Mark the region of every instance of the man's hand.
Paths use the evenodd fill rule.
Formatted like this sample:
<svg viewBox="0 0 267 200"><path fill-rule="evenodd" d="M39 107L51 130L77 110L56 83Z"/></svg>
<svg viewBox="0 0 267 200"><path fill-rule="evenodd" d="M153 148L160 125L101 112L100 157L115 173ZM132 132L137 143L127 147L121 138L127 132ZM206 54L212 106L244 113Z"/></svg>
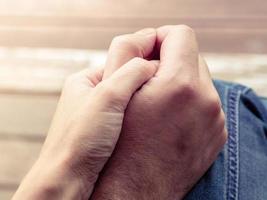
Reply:
<svg viewBox="0 0 267 200"><path fill-rule="evenodd" d="M159 55L159 69L155 76L151 79L137 92L128 105L121 135L113 154L103 171L94 192L92 199L139 199L151 200L160 199L182 199L212 164L226 141L227 137L223 112L220 105L220 100L211 80L206 64L199 55L197 42L193 30L186 26L167 26L157 29L157 36L152 36L156 31L148 28L143 31L118 37L112 42L103 77L108 78L121 66L130 59L137 56L147 59L152 55Z"/></svg>
<svg viewBox="0 0 267 200"><path fill-rule="evenodd" d="M110 156L115 146L121 130L125 110L130 99L136 90L140 88L143 84L153 76L157 69L155 63L139 58L135 58L129 60L125 65L102 82L103 70L95 70L97 71L85 70L74 75L67 80L61 96L55 116L39 158L20 186L13 199L36 199L40 200L45 199L62 199L66 200L71 199L88 199L90 196L99 173Z"/></svg>

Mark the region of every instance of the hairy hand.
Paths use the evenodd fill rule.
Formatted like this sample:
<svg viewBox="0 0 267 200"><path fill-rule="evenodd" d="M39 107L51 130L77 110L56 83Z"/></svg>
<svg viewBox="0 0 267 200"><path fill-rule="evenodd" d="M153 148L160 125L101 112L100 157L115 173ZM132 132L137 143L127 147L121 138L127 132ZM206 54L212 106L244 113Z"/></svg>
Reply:
<svg viewBox="0 0 267 200"><path fill-rule="evenodd" d="M214 161L226 141L227 135L225 128L224 116L218 95L213 85L205 61L199 56L198 47L194 32L190 27L183 26L165 26L156 30L148 29L136 33L116 37L112 42L103 77L108 78L128 60L136 56L148 59L153 55L159 55L159 69L154 77L136 93L128 105L123 125L122 132L115 150L104 170L95 189L92 199L148 199L182 199L185 195L208 169Z"/></svg>

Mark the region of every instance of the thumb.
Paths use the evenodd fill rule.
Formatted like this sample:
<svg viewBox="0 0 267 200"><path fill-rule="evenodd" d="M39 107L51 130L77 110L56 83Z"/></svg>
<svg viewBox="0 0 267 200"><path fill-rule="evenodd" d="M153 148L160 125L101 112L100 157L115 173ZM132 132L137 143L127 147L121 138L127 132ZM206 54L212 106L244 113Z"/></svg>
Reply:
<svg viewBox="0 0 267 200"><path fill-rule="evenodd" d="M106 64L104 72L103 79L105 79L109 77L118 69L124 64L135 57L145 58L145 59L149 57L149 56L153 51L155 45L156 39L156 30L153 28L147 28L132 34L128 34L115 37L111 43L108 53Z"/></svg>
<svg viewBox="0 0 267 200"><path fill-rule="evenodd" d="M107 79L106 79L101 82L104 93L106 94L104 100L105 101L110 103L121 111L124 111L126 108L128 103L135 92L146 82L153 77L157 70L158 66L158 61L148 61L139 57L135 57L129 61L116 71Z"/></svg>

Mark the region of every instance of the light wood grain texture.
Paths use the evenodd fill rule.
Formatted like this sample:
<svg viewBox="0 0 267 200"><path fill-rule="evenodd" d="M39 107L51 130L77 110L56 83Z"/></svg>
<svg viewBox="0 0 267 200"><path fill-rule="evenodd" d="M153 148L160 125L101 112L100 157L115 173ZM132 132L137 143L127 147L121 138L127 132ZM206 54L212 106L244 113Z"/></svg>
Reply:
<svg viewBox="0 0 267 200"><path fill-rule="evenodd" d="M12 197L14 193L14 192L12 189L11 191L7 190L0 190L0 199L3 200L10 200Z"/></svg>
<svg viewBox="0 0 267 200"><path fill-rule="evenodd" d="M116 15L119 16L134 16L138 15L153 16L157 15L162 16L168 16L171 14L178 16L185 15L205 15L222 16L255 15L265 15L267 5L266 1L262 0L247 1L237 0L233 2L226 0L217 1L211 0L201 0L197 1L193 0L170 0L166 1L158 0L138 0L134 1L130 0L114 0L110 1L102 0L95 1L81 0L48 0L44 1L28 0L27 2L23 2L15 0L2 0L0 6L0 13L8 13L25 14L32 13L38 15L48 14L52 15L93 16L103 17Z"/></svg>
<svg viewBox="0 0 267 200"><path fill-rule="evenodd" d="M230 55L209 54L205 56L211 72L214 79L220 79L228 81L242 84L252 88L258 95L267 97L267 55L246 55L242 54Z"/></svg>
<svg viewBox="0 0 267 200"><path fill-rule="evenodd" d="M0 155L1 159L0 164L0 185L4 185L5 182L7 186L13 186L17 185L27 172L35 161L40 151L42 143L36 142L31 142L20 140L0 140Z"/></svg>
<svg viewBox="0 0 267 200"><path fill-rule="evenodd" d="M0 200L9 200L12 195L17 188L20 182L27 172L31 167L36 160L41 149L42 143L34 142L29 142L21 140L16 140L12 141L6 140L0 140L0 158L1 156L0 163Z"/></svg>
<svg viewBox="0 0 267 200"><path fill-rule="evenodd" d="M266 33L267 25L267 8L265 0L249 1L239 1L232 2L225 0L217 1L207 0L193 1L183 0L153 1L149 0L141 1L122 1L117 0L109 1L102 0L94 1L88 1L84 0L76 1L65 1L61 0L55 1L37 1L33 0L22 3L16 0L8 1L1 0L5 3L0 4L0 44L13 47L17 46L40 47L77 48L82 48L86 49L91 48L103 49L107 48L111 39L116 35L135 31L145 27L156 27L167 24L187 24L193 27L198 34L202 50L210 52L243 52L266 53L267 49L265 43L267 43Z"/></svg>
<svg viewBox="0 0 267 200"><path fill-rule="evenodd" d="M17 95L13 94L9 95L4 94L0 94L0 140L2 139L17 138L22 140L24 135L24 139L33 140L42 140L46 134L57 104L58 97L52 96L23 95Z"/></svg>
<svg viewBox="0 0 267 200"><path fill-rule="evenodd" d="M105 58L105 54L97 52L99 51L60 49L48 49L14 48L6 48L2 47L0 50L0 92L3 93L20 94L29 93L42 95L43 93L58 96L66 77L75 72L90 66L97 66L103 63Z"/></svg>
<svg viewBox="0 0 267 200"><path fill-rule="evenodd" d="M62 48L107 49L113 37L117 35L134 32L142 28L151 26L152 22L141 27L115 27L111 28L105 27L90 27L86 28L82 27L18 27L0 27L0 44L11 47L23 46L32 47L53 47ZM241 29L213 28L195 28L200 46L201 52L221 52L236 53L240 52L247 53L253 52L254 53L266 53L267 49L266 45L267 41L267 29L247 29L249 28ZM167 22L163 24L171 24ZM177 22L176 24L181 24Z"/></svg>

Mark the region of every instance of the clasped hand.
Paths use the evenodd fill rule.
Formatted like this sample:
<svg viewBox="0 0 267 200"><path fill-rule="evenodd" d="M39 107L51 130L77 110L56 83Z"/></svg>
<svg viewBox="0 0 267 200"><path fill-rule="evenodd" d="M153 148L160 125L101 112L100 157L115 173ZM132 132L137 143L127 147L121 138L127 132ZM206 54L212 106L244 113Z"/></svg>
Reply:
<svg viewBox="0 0 267 200"><path fill-rule="evenodd" d="M206 63L199 54L198 47L194 31L185 25L166 26L155 29L145 29L132 34L127 34L114 38L110 46L104 69L91 70L87 69L71 76L66 82L51 126L38 160L24 179L13 199L147 199L182 199L213 163L227 139L224 117L219 97L213 85Z"/></svg>

